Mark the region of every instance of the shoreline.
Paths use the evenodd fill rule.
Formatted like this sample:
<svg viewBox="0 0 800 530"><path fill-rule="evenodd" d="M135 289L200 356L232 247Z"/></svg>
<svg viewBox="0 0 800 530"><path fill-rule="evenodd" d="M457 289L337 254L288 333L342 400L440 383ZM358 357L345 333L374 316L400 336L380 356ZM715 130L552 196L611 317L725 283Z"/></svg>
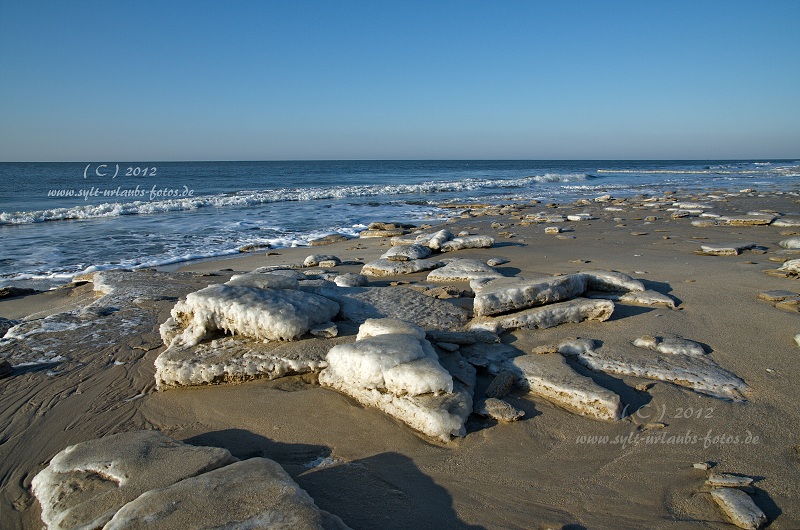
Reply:
<svg viewBox="0 0 800 530"><path fill-rule="evenodd" d="M117 328L115 342L97 350L77 344L72 361L42 369L30 367L3 380L3 477L0 517L17 528L38 528L38 504L26 490L32 477L64 446L116 432L153 428L190 443L228 448L241 459L257 454L277 460L320 506L354 528L435 524L457 528L520 528L573 525L595 528L728 528L725 518L702 490L705 474L691 467L696 462L715 462L714 470L758 477L753 498L776 529L800 527L800 495L795 488L800 446L792 427L800 424L800 408L790 387L800 375L794 335L800 331L798 316L759 299L759 293L772 290L800 291L797 280L763 273L798 255L780 247L778 242L800 232L800 227L756 226L692 226L699 213L675 218L669 204L632 199L579 204L492 206L462 214L442 226L496 237L493 248L461 250L441 257L485 259L498 256L510 260L497 268L505 277L568 274L587 269L619 270L677 301L677 310L619 304L610 320L503 334L503 343L524 351L577 336L603 341L603 348L624 348L641 335L684 337L703 344L714 362L743 378L752 391L745 404L708 397L675 385L628 376L606 376L573 364L572 369L615 391L636 411L617 422L599 422L579 416L518 389L507 400L527 414L522 421L504 424L471 416L466 435L447 444L433 443L400 422L300 376L279 379L154 391L153 362L163 348L157 329L176 301L155 301L149 323ZM189 292L223 280L229 273L276 265L299 265L309 254L332 254L349 264L327 269L333 272L356 272L389 248L389 238L352 239L318 247L295 247L181 264L173 271L191 275L177 281ZM683 202L704 202L720 215L744 216L752 210L770 210L800 216L797 193L742 193L710 202L709 193L657 195ZM53 314L86 306L95 296L91 283L0 302L0 317ZM697 255L702 244L754 242L757 247L732 256ZM370 286L427 284L425 272L370 279ZM540 223L526 216L590 213L597 219ZM326 467L305 466L320 455L339 463ZM480 373L478 386L484 388L490 376ZM558 234L545 234L547 226L563 228Z"/></svg>

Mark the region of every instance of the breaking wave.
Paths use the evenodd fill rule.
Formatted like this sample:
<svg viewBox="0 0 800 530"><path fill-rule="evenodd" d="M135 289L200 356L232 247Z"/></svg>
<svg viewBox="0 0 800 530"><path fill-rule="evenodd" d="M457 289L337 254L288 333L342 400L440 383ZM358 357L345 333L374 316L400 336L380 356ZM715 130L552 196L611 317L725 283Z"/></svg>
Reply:
<svg viewBox="0 0 800 530"><path fill-rule="evenodd" d="M430 181L413 184L382 184L303 188L282 188L258 191L246 191L172 199L147 201L114 202L30 211L0 213L0 224L25 224L51 221L88 219L129 215L143 215L211 208L243 207L281 202L422 194L449 192L459 193L482 190L527 188L538 184L586 181L597 177L583 173L569 173L565 174L547 173L546 174L513 179L487 179L473 178L445 181Z"/></svg>

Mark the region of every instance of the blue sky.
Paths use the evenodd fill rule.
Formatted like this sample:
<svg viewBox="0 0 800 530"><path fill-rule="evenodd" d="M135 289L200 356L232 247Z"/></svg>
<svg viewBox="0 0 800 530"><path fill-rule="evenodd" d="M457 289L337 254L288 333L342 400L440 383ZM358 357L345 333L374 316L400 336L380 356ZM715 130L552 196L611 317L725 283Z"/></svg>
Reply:
<svg viewBox="0 0 800 530"><path fill-rule="evenodd" d="M205 2L47 2L0 0L0 161L118 161L348 159L644 159L799 158L800 152L800 1L702 1L350 2L257 1Z"/></svg>

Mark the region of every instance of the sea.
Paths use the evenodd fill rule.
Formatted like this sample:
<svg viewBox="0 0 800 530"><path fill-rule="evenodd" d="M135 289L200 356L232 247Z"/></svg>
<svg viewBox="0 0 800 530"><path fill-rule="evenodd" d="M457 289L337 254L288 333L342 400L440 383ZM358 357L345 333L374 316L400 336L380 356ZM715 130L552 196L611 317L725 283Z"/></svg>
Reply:
<svg viewBox="0 0 800 530"><path fill-rule="evenodd" d="M450 203L567 202L609 194L618 198L641 194L656 195L673 189L687 192L736 191L747 188L763 191L800 191L800 160L696 161L405 161L134 162L0 163L0 285L49 289L70 282L76 274L116 268L162 267L196 260L237 255L244 249L265 249L307 245L309 241L335 232L353 236L373 221L437 224L454 213L439 206Z"/></svg>

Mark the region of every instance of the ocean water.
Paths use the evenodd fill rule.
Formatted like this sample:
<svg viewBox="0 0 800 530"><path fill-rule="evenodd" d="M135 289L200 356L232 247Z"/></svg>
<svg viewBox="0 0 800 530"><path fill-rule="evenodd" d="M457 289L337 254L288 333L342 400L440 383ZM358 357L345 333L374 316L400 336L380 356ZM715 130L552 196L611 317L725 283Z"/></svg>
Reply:
<svg viewBox="0 0 800 530"><path fill-rule="evenodd" d="M679 189L687 191L757 189L761 191L799 190L800 160L766 160L758 161L370 161L75 163L1 163L0 170L0 284L47 288L68 282L77 273L114 268L153 267L198 259L238 254L241 247L266 244L275 248L308 244L309 240L336 232L354 235L372 221L440 222L453 212L437 207L444 203L540 200L566 202L607 193L620 197Z"/></svg>

